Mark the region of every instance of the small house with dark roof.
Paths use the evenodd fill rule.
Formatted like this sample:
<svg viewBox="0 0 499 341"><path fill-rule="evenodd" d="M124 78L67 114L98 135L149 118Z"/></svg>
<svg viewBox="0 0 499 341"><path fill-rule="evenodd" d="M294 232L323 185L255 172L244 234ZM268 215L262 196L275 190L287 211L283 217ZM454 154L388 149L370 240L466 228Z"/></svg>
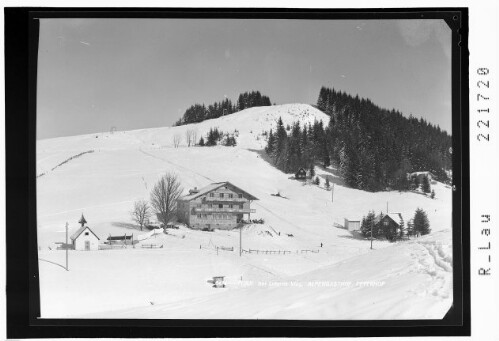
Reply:
<svg viewBox="0 0 499 341"><path fill-rule="evenodd" d="M304 168L300 168L295 174L295 178L298 179L302 180L307 178L307 172Z"/></svg>
<svg viewBox="0 0 499 341"><path fill-rule="evenodd" d="M82 225L76 232L71 235L71 240L74 251L75 250L89 251L98 250L99 241L99 237L87 226Z"/></svg>
<svg viewBox="0 0 499 341"><path fill-rule="evenodd" d="M400 232L401 224L403 220L401 213L390 213L380 216L376 217L374 223L376 227L380 230L385 231L385 235L395 235Z"/></svg>
<svg viewBox="0 0 499 341"><path fill-rule="evenodd" d="M194 229L231 229L236 227L246 216L249 221L251 214L256 211L250 208L251 202L259 199L229 182L213 183L201 189L194 188L190 190L188 195L180 197L177 201L177 215L178 221L185 224Z"/></svg>

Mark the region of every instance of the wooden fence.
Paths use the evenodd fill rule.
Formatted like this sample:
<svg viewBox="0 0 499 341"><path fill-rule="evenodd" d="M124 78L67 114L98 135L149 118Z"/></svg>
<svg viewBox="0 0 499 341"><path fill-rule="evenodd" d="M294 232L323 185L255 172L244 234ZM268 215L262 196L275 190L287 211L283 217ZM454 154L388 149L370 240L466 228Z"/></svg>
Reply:
<svg viewBox="0 0 499 341"><path fill-rule="evenodd" d="M243 249L242 251L243 253L256 254L262 254L269 255L267 254L275 255L275 254L279 255L296 254L319 253L319 250L311 250L307 249L291 251L289 250L259 250L251 249L247 250Z"/></svg>
<svg viewBox="0 0 499 341"><path fill-rule="evenodd" d="M141 247L144 248L152 248L150 249L157 248L163 248L163 244L159 245L160 244L141 244Z"/></svg>
<svg viewBox="0 0 499 341"><path fill-rule="evenodd" d="M98 250L110 250L119 249L123 249L127 248L126 245L122 244L99 244L98 246Z"/></svg>

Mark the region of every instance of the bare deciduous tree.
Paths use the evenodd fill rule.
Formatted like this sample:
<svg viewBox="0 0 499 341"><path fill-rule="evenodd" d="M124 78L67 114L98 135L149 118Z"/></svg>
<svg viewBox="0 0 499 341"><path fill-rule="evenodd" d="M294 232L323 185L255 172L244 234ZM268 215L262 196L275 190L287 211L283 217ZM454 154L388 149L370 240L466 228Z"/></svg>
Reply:
<svg viewBox="0 0 499 341"><path fill-rule="evenodd" d="M181 136L179 134L175 134L173 137L173 140L174 148L178 148L181 140Z"/></svg>
<svg viewBox="0 0 499 341"><path fill-rule="evenodd" d="M195 144L195 140L193 139L194 131L195 130L190 129L188 130L186 130L185 135L187 146L189 147L192 145L190 144Z"/></svg>
<svg viewBox="0 0 499 341"><path fill-rule="evenodd" d="M156 183L151 193L151 204L157 216L159 221L165 225L172 221L175 215L176 203L177 200L183 191L178 176L173 173L167 173Z"/></svg>
<svg viewBox="0 0 499 341"><path fill-rule="evenodd" d="M192 145L194 145L195 146L198 140L198 131L196 130L192 130Z"/></svg>
<svg viewBox="0 0 499 341"><path fill-rule="evenodd" d="M143 200L139 200L134 203L134 207L132 211L130 212L131 214L132 220L136 222L140 227L141 232L145 223L150 217L151 216L151 212L150 207L147 201Z"/></svg>

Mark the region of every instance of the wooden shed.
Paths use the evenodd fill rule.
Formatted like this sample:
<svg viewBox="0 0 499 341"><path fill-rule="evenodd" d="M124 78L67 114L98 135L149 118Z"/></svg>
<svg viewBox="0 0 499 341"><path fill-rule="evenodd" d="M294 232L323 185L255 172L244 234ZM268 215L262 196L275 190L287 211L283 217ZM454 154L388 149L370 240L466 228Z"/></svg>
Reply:
<svg viewBox="0 0 499 341"><path fill-rule="evenodd" d="M354 220L345 218L344 221L344 228L348 230L349 231L355 231L360 230L360 220Z"/></svg>

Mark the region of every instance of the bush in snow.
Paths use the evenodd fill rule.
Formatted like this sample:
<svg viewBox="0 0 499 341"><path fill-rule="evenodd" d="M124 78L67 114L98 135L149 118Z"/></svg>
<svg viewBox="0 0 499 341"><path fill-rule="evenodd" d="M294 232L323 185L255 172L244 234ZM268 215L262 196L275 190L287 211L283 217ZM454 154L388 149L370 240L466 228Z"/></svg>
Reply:
<svg viewBox="0 0 499 341"><path fill-rule="evenodd" d="M227 136L226 140L225 141L225 146L234 146L236 145L236 141L235 137L231 136Z"/></svg>
<svg viewBox="0 0 499 341"><path fill-rule="evenodd" d="M319 177L316 177L314 181L315 186L316 185L320 185L320 181Z"/></svg>

